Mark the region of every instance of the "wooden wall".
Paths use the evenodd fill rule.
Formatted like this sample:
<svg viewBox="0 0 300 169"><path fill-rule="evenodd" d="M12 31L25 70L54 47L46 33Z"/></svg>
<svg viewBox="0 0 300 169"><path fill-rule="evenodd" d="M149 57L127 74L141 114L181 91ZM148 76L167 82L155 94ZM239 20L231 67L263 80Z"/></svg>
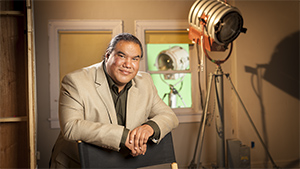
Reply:
<svg viewBox="0 0 300 169"><path fill-rule="evenodd" d="M26 20L26 1L0 1L0 24L1 26L0 53L0 108L0 168L29 168L29 160L28 127L28 119L27 80L27 69Z"/></svg>

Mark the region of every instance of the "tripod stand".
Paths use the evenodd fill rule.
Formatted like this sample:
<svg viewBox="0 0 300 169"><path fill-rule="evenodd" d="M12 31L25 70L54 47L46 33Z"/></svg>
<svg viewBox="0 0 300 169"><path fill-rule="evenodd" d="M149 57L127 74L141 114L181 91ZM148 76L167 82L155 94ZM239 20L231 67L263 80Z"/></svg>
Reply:
<svg viewBox="0 0 300 169"><path fill-rule="evenodd" d="M207 116L208 104L210 97L212 82L214 78L215 91L216 111L215 119L217 134L217 164L216 168L225 168L225 150L224 127L224 108L223 85L223 76L225 75L229 81L231 85L232 89L233 89L247 116L259 139L272 163L274 168L278 168L271 156L268 150L252 120L237 91L234 86L228 73L224 74L220 65L221 64L217 64L217 67L214 74L210 73L210 77L204 110L204 112L200 124L194 155L190 165L189 165L188 169L204 168L200 162L202 149L205 130L206 120L207 122ZM195 160L198 148L198 143L200 143L198 159L197 164L195 164Z"/></svg>
<svg viewBox="0 0 300 169"><path fill-rule="evenodd" d="M182 76L178 82L173 85L166 82L162 77L163 76L160 76L161 80L166 84L169 86L170 91L169 93L165 93L163 97L162 98L163 101L166 96L167 94L168 96L168 104L171 108L175 108L177 107L176 96L177 95L181 100L185 108L186 107L187 107L185 102L181 95L180 95L179 91L180 91L182 87L182 83L185 76L186 75L182 75ZM179 84L180 82L181 84L181 86L179 90L178 90L174 87Z"/></svg>

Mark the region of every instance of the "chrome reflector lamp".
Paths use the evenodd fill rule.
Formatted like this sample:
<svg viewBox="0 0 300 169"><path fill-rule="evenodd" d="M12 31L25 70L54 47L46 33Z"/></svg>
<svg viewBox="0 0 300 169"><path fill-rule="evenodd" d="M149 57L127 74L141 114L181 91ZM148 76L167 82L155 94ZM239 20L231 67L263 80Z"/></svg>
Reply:
<svg viewBox="0 0 300 169"><path fill-rule="evenodd" d="M241 32L246 32L246 30L243 26L243 19L239 10L223 1L219 0L197 0L191 7L188 18L189 26L189 39L200 46L205 56L211 61L217 65L216 73L210 74L210 79L206 96L206 101L198 135L197 143L195 149L194 157L189 168L192 169L199 168L201 164L200 161L206 122L212 83L215 82L214 86L215 88L215 114L216 131L217 163L218 168L225 168L225 148L224 125L224 103L223 80L224 73L223 72L221 66L230 56L233 48L233 41L238 37ZM228 49L230 43L230 49L225 59L212 59L207 51L215 52L216 51L222 52ZM198 141L200 144L200 151L198 157L198 162L196 166L194 163L198 148Z"/></svg>
<svg viewBox="0 0 300 169"><path fill-rule="evenodd" d="M190 26L189 29L189 38L193 41L199 44L201 43L201 36L203 36L204 40L202 44L206 50L211 51L225 51L228 45L238 37L241 32L245 33L246 29L243 26L243 19L241 14L239 10L235 7L231 6L225 2L217 0L197 0L193 5L190 10L188 20Z"/></svg>
<svg viewBox="0 0 300 169"><path fill-rule="evenodd" d="M179 46L174 46L166 50L161 51L158 55L156 59L155 66L159 69L157 70L164 71L185 70L189 68L189 53L183 48ZM185 108L186 107L187 107L185 102L184 101L184 100L179 93L182 87L185 74L183 73L176 73L172 72L170 73L165 73L163 79L160 75L160 77L163 82L169 86L170 91L164 95L162 99L164 100L165 96L168 95L168 105L172 108L177 108L177 101L176 96L178 96L181 100ZM171 84L166 81L167 80L176 80L179 79L175 84ZM179 90L178 91L175 87L179 84L181 84L181 86Z"/></svg>
<svg viewBox="0 0 300 169"><path fill-rule="evenodd" d="M169 49L161 51L158 55L156 59L155 65L158 69L162 71L173 70L184 70L188 69L189 65L189 55L187 51L181 47L179 46L174 46ZM165 74L165 79L175 79L179 78L178 76L176 77L174 76L179 74Z"/></svg>
<svg viewBox="0 0 300 169"><path fill-rule="evenodd" d="M259 139L268 155L274 167L278 168L271 156L266 146L254 124L251 118L231 80L229 73L223 73L221 66L229 57L232 51L233 41L238 37L240 33L246 33L247 28L243 28L243 19L239 10L223 1L217 0L197 0L190 9L188 20L190 26L189 29L189 39L200 45L203 52L208 59L217 65L216 72L210 75L208 89L206 93L206 100L199 130L197 141L193 158L189 167L189 169L204 168L200 162L205 130L207 119L207 114L212 84L214 80L215 94L215 115L214 115L216 126L216 146L217 152L216 156L217 164L212 168L226 168L225 156L224 111L223 75L225 75L229 81L233 90L242 106ZM230 43L230 50L226 58L222 60L214 60L209 56L207 51L223 51L227 50ZM198 161L195 165L195 158L197 154L197 150L200 150L198 156ZM198 148L198 143L200 143L200 148Z"/></svg>

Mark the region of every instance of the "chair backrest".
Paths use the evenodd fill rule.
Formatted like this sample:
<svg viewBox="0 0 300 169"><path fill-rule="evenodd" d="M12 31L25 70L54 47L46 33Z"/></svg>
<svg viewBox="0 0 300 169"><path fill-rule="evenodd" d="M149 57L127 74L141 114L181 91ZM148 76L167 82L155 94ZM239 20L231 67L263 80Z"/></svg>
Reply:
<svg viewBox="0 0 300 169"><path fill-rule="evenodd" d="M113 151L109 150L90 144L83 142L78 142L79 153L80 157L81 164L81 168L136 168L149 166L176 162L171 131L161 140L159 144L149 143L148 142L146 154L135 157L130 156L125 156L118 152Z"/></svg>

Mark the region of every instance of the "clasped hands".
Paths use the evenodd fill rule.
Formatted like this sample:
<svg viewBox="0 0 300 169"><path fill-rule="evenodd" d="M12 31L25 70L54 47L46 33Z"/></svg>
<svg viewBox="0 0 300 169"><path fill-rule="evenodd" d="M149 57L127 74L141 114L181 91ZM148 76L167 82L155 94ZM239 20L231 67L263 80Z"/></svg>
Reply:
<svg viewBox="0 0 300 169"><path fill-rule="evenodd" d="M151 137L153 135L154 131L152 127L146 124L143 125L138 127L129 132L126 140L125 145L131 152L130 154L135 157L139 155L143 155L146 153L147 147L147 142L150 136Z"/></svg>

